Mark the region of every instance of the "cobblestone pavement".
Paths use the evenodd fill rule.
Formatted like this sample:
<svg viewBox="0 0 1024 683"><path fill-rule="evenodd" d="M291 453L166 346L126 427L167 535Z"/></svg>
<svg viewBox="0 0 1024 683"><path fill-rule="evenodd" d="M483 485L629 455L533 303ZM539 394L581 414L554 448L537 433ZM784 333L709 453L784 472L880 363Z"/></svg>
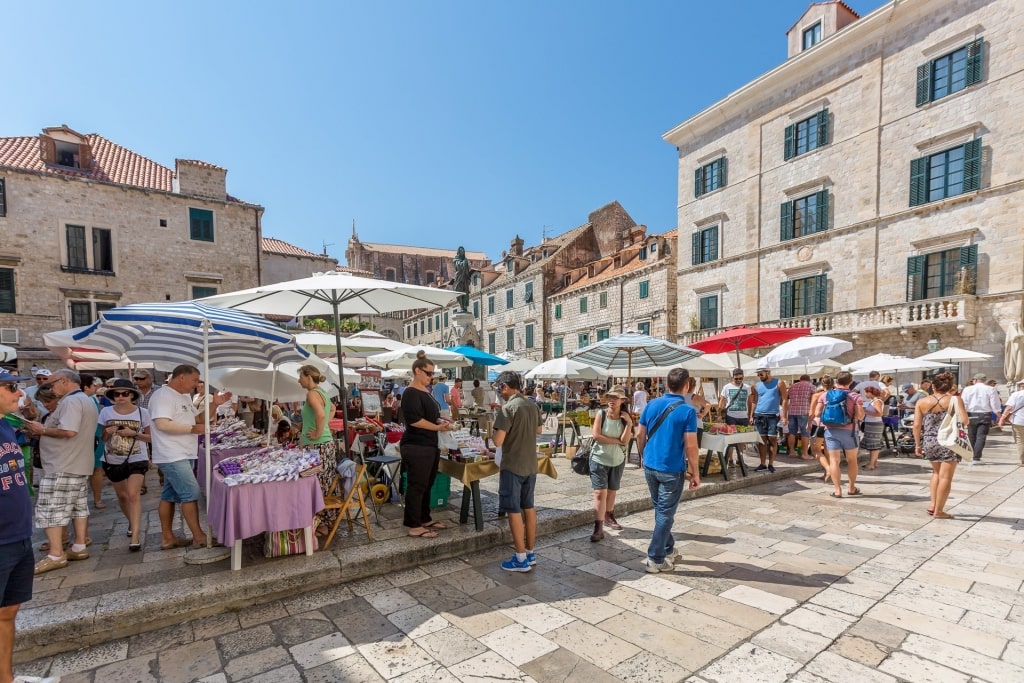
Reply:
<svg viewBox="0 0 1024 683"><path fill-rule="evenodd" d="M622 517L624 529L593 545L587 528L571 529L539 539L537 567L530 574L506 573L497 566L510 552L501 548L309 592L18 665L17 673L61 675L64 683L292 681L432 681L581 681L804 682L837 681L1024 682L1024 469L1016 466L1007 434L992 435L983 465L957 469L949 508L957 520L934 520L926 514L929 467L919 460L885 459L858 481L864 495L833 500L819 478L809 475L684 502L680 507L675 528L680 557L673 572L646 575L641 563L654 519L649 510Z"/></svg>

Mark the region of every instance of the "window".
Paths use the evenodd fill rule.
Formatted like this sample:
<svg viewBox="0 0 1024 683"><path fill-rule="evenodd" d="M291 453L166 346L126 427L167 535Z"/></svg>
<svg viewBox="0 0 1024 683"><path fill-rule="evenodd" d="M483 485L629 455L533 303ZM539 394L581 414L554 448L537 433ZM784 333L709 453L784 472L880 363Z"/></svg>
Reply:
<svg viewBox="0 0 1024 683"><path fill-rule="evenodd" d="M557 303L554 307L554 319L561 319L562 315L562 305Z"/></svg>
<svg viewBox="0 0 1024 683"><path fill-rule="evenodd" d="M449 315L448 311L445 311L443 315L443 323L445 329L449 326Z"/></svg>
<svg viewBox="0 0 1024 683"><path fill-rule="evenodd" d="M514 350L515 346L515 333L514 328L508 328L506 331L506 351L510 352Z"/></svg>
<svg viewBox="0 0 1024 683"><path fill-rule="evenodd" d="M108 229L94 227L92 230L92 241L93 269L98 271L109 272L113 272L113 259L112 252L111 231Z"/></svg>
<svg viewBox="0 0 1024 683"><path fill-rule="evenodd" d="M69 269L84 270L88 270L88 259L86 247L85 232L85 226L70 225L66 225L66 235L68 256L67 263Z"/></svg>
<svg viewBox="0 0 1024 683"><path fill-rule="evenodd" d="M434 326L439 332L442 328L441 327L441 318L439 314L438 314L434 316Z"/></svg>
<svg viewBox="0 0 1024 683"><path fill-rule="evenodd" d="M6 216L7 205L6 204L6 200L5 179L0 177L0 217Z"/></svg>
<svg viewBox="0 0 1024 683"><path fill-rule="evenodd" d="M489 315L493 315L495 311L495 303L494 296L490 295L487 299L487 312Z"/></svg>
<svg viewBox="0 0 1024 683"><path fill-rule="evenodd" d="M657 252L657 250L658 246L656 242L652 242L649 246L649 250L651 254L653 254Z"/></svg>
<svg viewBox="0 0 1024 683"><path fill-rule="evenodd" d="M560 357L564 355L563 347L564 345L564 337L557 337L553 339L553 357Z"/></svg>
<svg viewBox="0 0 1024 683"><path fill-rule="evenodd" d="M827 108L814 115L795 124L786 127L784 139L784 159L789 159L809 152L828 143L829 113Z"/></svg>
<svg viewBox="0 0 1024 683"><path fill-rule="evenodd" d="M646 260L648 251L647 247L646 245L641 247L638 251L638 256L639 260Z"/></svg>
<svg viewBox="0 0 1024 683"><path fill-rule="evenodd" d="M396 270L393 268L386 268L385 273L385 280L394 282L396 280Z"/></svg>
<svg viewBox="0 0 1024 683"><path fill-rule="evenodd" d="M16 313L16 299L14 270L10 268L0 268L0 313Z"/></svg>
<svg viewBox="0 0 1024 683"><path fill-rule="evenodd" d="M692 265L697 265L710 262L718 259L719 249L718 243L719 227L717 224L698 231L692 234Z"/></svg>
<svg viewBox="0 0 1024 683"><path fill-rule="evenodd" d="M578 349L582 349L590 344L589 338L589 333L580 333L578 336Z"/></svg>
<svg viewBox="0 0 1024 683"><path fill-rule="evenodd" d="M982 80L984 68L984 40L979 38L946 55L930 61L917 68L916 105L921 106L959 91Z"/></svg>
<svg viewBox="0 0 1024 683"><path fill-rule="evenodd" d="M823 190L811 195L782 203L781 208L781 228L780 239L784 241L826 230L828 226L829 195L827 190Z"/></svg>
<svg viewBox="0 0 1024 683"><path fill-rule="evenodd" d="M198 299L213 296L217 294L217 287L199 286L191 286L191 299Z"/></svg>
<svg viewBox="0 0 1024 683"><path fill-rule="evenodd" d="M649 297L649 281L646 280L639 283L639 298L644 299Z"/></svg>
<svg viewBox="0 0 1024 683"><path fill-rule="evenodd" d="M579 300L579 313L587 313L588 307L587 297L581 297Z"/></svg>
<svg viewBox="0 0 1024 683"><path fill-rule="evenodd" d="M781 283L780 310L780 317L785 318L826 313L828 308L828 289L827 276L822 274Z"/></svg>
<svg viewBox="0 0 1024 683"><path fill-rule="evenodd" d="M727 183L727 162L725 156L695 170L695 180L694 189L696 198L725 186Z"/></svg>
<svg viewBox="0 0 1024 683"><path fill-rule="evenodd" d="M608 305L608 292L600 292L599 295L599 309L606 309Z"/></svg>
<svg viewBox="0 0 1024 683"><path fill-rule="evenodd" d="M189 208L190 234L190 239L198 241L203 241L214 242L214 234L213 211L194 208Z"/></svg>
<svg viewBox="0 0 1024 683"><path fill-rule="evenodd" d="M496 345L495 340L496 335L493 331L488 334L488 353L493 354L496 352L495 345Z"/></svg>
<svg viewBox="0 0 1024 683"><path fill-rule="evenodd" d="M524 302L529 303L533 301L533 282L526 282L524 289Z"/></svg>
<svg viewBox="0 0 1024 683"><path fill-rule="evenodd" d="M433 331L433 319L429 317L428 317L426 321L427 323L427 332L429 333Z"/></svg>
<svg viewBox="0 0 1024 683"><path fill-rule="evenodd" d="M425 322L426 321L422 320L419 323L419 333L421 337L425 332Z"/></svg>
<svg viewBox="0 0 1024 683"><path fill-rule="evenodd" d="M534 326L531 324L527 324L525 327L525 349L532 349L534 346Z"/></svg>
<svg viewBox="0 0 1024 683"><path fill-rule="evenodd" d="M477 301L473 301L473 314L475 318L479 318L480 316L480 309L479 302Z"/></svg>
<svg viewBox="0 0 1024 683"><path fill-rule="evenodd" d="M430 285L435 283L435 275L434 271L426 271L425 276L425 284Z"/></svg>
<svg viewBox="0 0 1024 683"><path fill-rule="evenodd" d="M514 298L514 290L508 289L506 292L506 310L510 310L513 306Z"/></svg>
<svg viewBox="0 0 1024 683"><path fill-rule="evenodd" d="M610 334L610 329L608 328L597 329L597 334L596 338L598 342L609 338Z"/></svg>
<svg viewBox="0 0 1024 683"><path fill-rule="evenodd" d="M953 148L911 161L910 194L910 206L915 206L980 189L982 139L979 138Z"/></svg>
<svg viewBox="0 0 1024 683"><path fill-rule="evenodd" d="M698 302L699 312L699 330L710 329L719 327L719 313L718 294L700 297Z"/></svg>
<svg viewBox="0 0 1024 683"><path fill-rule="evenodd" d="M977 263L978 259L977 244L923 255L912 256L908 258L907 275L907 300L912 301L963 294L972 294L976 293Z"/></svg>
<svg viewBox="0 0 1024 683"><path fill-rule="evenodd" d="M649 336L651 332L651 323L648 321L638 323L637 327L637 331L641 334L647 335Z"/></svg>
<svg viewBox="0 0 1024 683"><path fill-rule="evenodd" d="M821 37L822 26L820 21L814 25L802 31L802 49L806 50L815 45L821 41Z"/></svg>
<svg viewBox="0 0 1024 683"><path fill-rule="evenodd" d="M71 327L78 327L90 325L93 321L92 316L92 306L91 302L73 301L69 302L70 324Z"/></svg>

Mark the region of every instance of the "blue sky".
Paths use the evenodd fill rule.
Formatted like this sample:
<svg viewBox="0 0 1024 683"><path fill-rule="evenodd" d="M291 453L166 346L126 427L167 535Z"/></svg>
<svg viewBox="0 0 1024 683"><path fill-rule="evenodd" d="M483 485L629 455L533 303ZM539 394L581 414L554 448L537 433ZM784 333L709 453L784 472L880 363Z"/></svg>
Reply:
<svg viewBox="0 0 1024 683"><path fill-rule="evenodd" d="M738 0L710 3L693 0L514 0L379 0L287 3L210 1L73 3L33 0L8 3L3 18L6 62L0 136L35 135L48 126L65 124L82 133L97 133L172 168L175 158L199 158L228 168L228 192L266 207L264 233L319 253L323 250L342 261L353 218L361 240L480 251L497 260L516 233L531 245L583 223L591 210L616 199L653 234L676 227L676 151L661 139L662 133L786 60L785 32L810 5L810 0ZM846 0L862 16L882 5L883 0Z"/></svg>

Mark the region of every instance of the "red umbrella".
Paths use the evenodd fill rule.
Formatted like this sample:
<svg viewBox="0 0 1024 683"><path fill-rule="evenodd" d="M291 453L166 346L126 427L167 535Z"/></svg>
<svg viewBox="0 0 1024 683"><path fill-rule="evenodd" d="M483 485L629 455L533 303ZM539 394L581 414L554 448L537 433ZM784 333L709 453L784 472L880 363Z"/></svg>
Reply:
<svg viewBox="0 0 1024 683"><path fill-rule="evenodd" d="M760 328L739 326L690 344L689 347L709 354L735 352L737 356L737 365L739 365L739 350L773 345L811 334L811 328Z"/></svg>

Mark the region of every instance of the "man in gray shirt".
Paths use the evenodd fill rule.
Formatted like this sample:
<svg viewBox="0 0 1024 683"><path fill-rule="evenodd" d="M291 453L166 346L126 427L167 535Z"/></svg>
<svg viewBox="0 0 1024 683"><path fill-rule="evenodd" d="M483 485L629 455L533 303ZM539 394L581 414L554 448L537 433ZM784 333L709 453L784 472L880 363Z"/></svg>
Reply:
<svg viewBox="0 0 1024 683"><path fill-rule="evenodd" d="M94 440L98 419L98 413L94 401L82 391L80 376L72 370L62 369L53 373L48 384L60 400L45 426L38 422L27 423L29 432L40 439L40 455L45 473L40 483L35 515L35 525L45 530L49 546L48 555L35 565L36 575L66 566L69 560L84 560L90 556L87 548L88 502L88 480L94 469ZM62 552L62 533L70 519L74 524L74 543L66 553Z"/></svg>

